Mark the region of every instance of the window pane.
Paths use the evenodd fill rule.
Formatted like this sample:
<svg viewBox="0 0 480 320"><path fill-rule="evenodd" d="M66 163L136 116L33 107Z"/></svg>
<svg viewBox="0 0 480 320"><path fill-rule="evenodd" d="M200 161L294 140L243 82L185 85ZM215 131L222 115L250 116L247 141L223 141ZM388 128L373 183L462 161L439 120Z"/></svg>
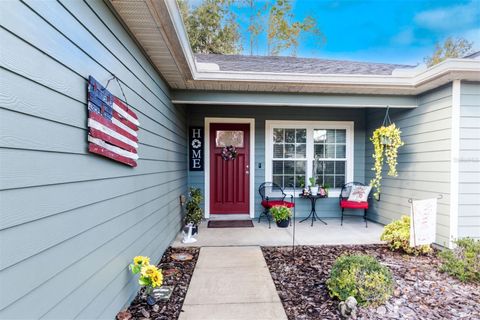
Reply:
<svg viewBox="0 0 480 320"><path fill-rule="evenodd" d="M286 188L291 188L294 183L294 178L293 174L292 176L288 175L290 176L284 176L284 183L283 187Z"/></svg>
<svg viewBox="0 0 480 320"><path fill-rule="evenodd" d="M346 145L338 144L336 146L336 158L346 158Z"/></svg>
<svg viewBox="0 0 480 320"><path fill-rule="evenodd" d="M244 144L244 133L245 132L241 131L221 130L217 130L219 131L216 131L216 147L223 147L232 145L232 146L240 148L243 148Z"/></svg>
<svg viewBox="0 0 480 320"><path fill-rule="evenodd" d="M328 129L330 130L325 130L327 131L326 134L326 142L329 143L334 143L335 141L335 130L333 129Z"/></svg>
<svg viewBox="0 0 480 320"><path fill-rule="evenodd" d="M314 171L316 171L316 173L322 175L324 171L325 167L325 162L323 161L314 161L313 165L314 169ZM316 170L315 169L316 166Z"/></svg>
<svg viewBox="0 0 480 320"><path fill-rule="evenodd" d="M276 128L273 130L273 141L277 143L280 143L284 141L283 135L285 130Z"/></svg>
<svg viewBox="0 0 480 320"><path fill-rule="evenodd" d="M337 129L336 132L336 142L339 143L346 143L346 130L341 130Z"/></svg>
<svg viewBox="0 0 480 320"><path fill-rule="evenodd" d="M283 174L283 161L273 161L273 169L272 173L275 175L276 174Z"/></svg>
<svg viewBox="0 0 480 320"><path fill-rule="evenodd" d="M335 178L335 184L334 188L341 188L345 183L345 177L340 175L336 175Z"/></svg>
<svg viewBox="0 0 480 320"><path fill-rule="evenodd" d="M283 148L283 144L274 144L273 149L273 157L276 158L283 158L284 152Z"/></svg>
<svg viewBox="0 0 480 320"><path fill-rule="evenodd" d="M295 141L295 129L285 129L285 142L290 143L294 143Z"/></svg>
<svg viewBox="0 0 480 320"><path fill-rule="evenodd" d="M335 158L335 145L333 144L329 144L325 145L325 158Z"/></svg>
<svg viewBox="0 0 480 320"><path fill-rule="evenodd" d="M334 176L325 176L324 178L324 182L323 184L331 188L332 187L338 187L334 185Z"/></svg>
<svg viewBox="0 0 480 320"><path fill-rule="evenodd" d="M316 144L314 147L314 156L317 157L321 158L325 158L325 145L321 144Z"/></svg>
<svg viewBox="0 0 480 320"><path fill-rule="evenodd" d="M306 161L295 161L295 167L296 165L295 172L297 174L305 174L306 168Z"/></svg>
<svg viewBox="0 0 480 320"><path fill-rule="evenodd" d="M293 144L285 144L285 153L284 157L287 158L294 158L295 156L295 145Z"/></svg>
<svg viewBox="0 0 480 320"><path fill-rule="evenodd" d="M345 171L346 161L336 161L335 164L335 174L345 174Z"/></svg>
<svg viewBox="0 0 480 320"><path fill-rule="evenodd" d="M304 188L305 186L305 176L296 176L295 179L295 187L298 188Z"/></svg>
<svg viewBox="0 0 480 320"><path fill-rule="evenodd" d="M299 143L306 143L306 129L296 129L296 142Z"/></svg>
<svg viewBox="0 0 480 320"><path fill-rule="evenodd" d="M332 161L325 161L325 165L324 172L326 174L334 174L334 163L336 162Z"/></svg>
<svg viewBox="0 0 480 320"><path fill-rule="evenodd" d="M314 132L314 142L317 143L321 143L325 142L326 138L326 130L315 129Z"/></svg>
<svg viewBox="0 0 480 320"><path fill-rule="evenodd" d="M283 176L273 176L273 181L275 184L279 184L278 185L283 187Z"/></svg>
<svg viewBox="0 0 480 320"><path fill-rule="evenodd" d="M296 144L296 158L305 158L306 156L306 144Z"/></svg>
<svg viewBox="0 0 480 320"><path fill-rule="evenodd" d="M294 161L284 161L284 174L294 174Z"/></svg>

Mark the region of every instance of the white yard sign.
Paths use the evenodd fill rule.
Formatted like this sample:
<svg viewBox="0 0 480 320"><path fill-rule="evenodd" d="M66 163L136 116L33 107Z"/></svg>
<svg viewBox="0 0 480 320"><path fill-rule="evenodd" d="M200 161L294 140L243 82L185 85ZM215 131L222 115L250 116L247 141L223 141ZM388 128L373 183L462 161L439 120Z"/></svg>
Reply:
<svg viewBox="0 0 480 320"><path fill-rule="evenodd" d="M435 242L436 228L437 200L435 197L434 199L416 200L412 200L411 213L410 238L410 246L412 247L422 245L427 245Z"/></svg>

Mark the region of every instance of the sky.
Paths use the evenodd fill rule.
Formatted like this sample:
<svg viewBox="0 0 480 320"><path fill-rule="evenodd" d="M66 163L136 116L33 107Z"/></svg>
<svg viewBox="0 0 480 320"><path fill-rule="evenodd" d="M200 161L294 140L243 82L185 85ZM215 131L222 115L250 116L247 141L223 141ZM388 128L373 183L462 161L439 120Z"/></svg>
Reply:
<svg viewBox="0 0 480 320"><path fill-rule="evenodd" d="M474 48L480 51L480 0L360 0L293 0L293 11L298 21L311 14L316 19L320 29L326 37L326 43L320 47L317 40L311 36L303 36L296 56L303 57L310 57L407 64L415 65L423 62L423 58L433 52L436 41L441 42L449 36L462 37L474 42ZM249 38L247 31L249 8L238 4L239 0L231 9L238 15L241 22L243 48L246 54L250 53ZM259 38L258 50L254 54L266 55L266 36L262 34ZM266 1L258 1L260 5Z"/></svg>

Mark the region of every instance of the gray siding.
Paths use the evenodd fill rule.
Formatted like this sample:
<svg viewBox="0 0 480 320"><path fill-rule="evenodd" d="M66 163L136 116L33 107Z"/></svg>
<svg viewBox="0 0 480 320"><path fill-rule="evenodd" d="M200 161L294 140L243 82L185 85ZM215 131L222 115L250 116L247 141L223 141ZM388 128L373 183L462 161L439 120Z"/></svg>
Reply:
<svg viewBox="0 0 480 320"><path fill-rule="evenodd" d="M255 213L257 217L261 213L260 198L257 190L260 184L265 181L265 120L272 120L338 121L354 121L354 177L356 181L365 182L365 109L334 108L282 107L227 106L188 105L188 117L190 125L203 126L205 117L255 118ZM317 211L320 217L340 217L340 210L338 204L338 198L331 198L327 199L323 199L317 202ZM189 185L198 187L204 190L204 172L189 172ZM297 203L296 213L298 217L307 216L310 210L310 201L298 198ZM257 167L261 163L261 170Z"/></svg>
<svg viewBox="0 0 480 320"><path fill-rule="evenodd" d="M381 223L386 224L403 215L409 215L410 209L408 198L420 198L436 197L439 193L444 196L438 203L437 228L437 237L436 242L441 245L448 245L449 237L450 185L451 127L452 86L450 84L425 94L418 97L418 107L414 109L403 110L397 109L390 112L391 119L400 127L405 145L399 149L398 166L398 177L390 177L386 175L386 165L384 169L384 177L382 181L382 192L380 201L374 201L369 213L370 217ZM367 111L367 126L368 138L372 135L373 130L382 124L385 110L372 109ZM373 152L373 145L368 141L366 151L366 178L369 182L373 177L373 160L371 156Z"/></svg>
<svg viewBox="0 0 480 320"><path fill-rule="evenodd" d="M136 293L138 286L128 270L129 259L138 254L148 255L156 262L179 230L181 218L178 196L186 191L186 111L171 104L168 88L103 1L4 1L1 6L0 51L0 159L0 213L0 318L112 318ZM113 73L120 79L129 102L140 119L138 167L134 169L87 152L86 103L86 87L89 74L105 84ZM112 81L108 89L121 98L120 88Z"/></svg>
<svg viewBox="0 0 480 320"><path fill-rule="evenodd" d="M459 197L458 220L458 237L468 237L480 238L480 83L467 83L461 82L460 110L460 126L459 157Z"/></svg>

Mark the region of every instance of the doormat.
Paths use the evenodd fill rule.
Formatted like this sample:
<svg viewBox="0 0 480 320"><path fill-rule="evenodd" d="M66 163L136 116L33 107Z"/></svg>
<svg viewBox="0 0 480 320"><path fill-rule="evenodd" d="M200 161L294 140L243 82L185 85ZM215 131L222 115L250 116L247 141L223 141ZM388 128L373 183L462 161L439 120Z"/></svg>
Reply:
<svg viewBox="0 0 480 320"><path fill-rule="evenodd" d="M252 220L212 220L208 222L208 228L243 228L254 227Z"/></svg>

